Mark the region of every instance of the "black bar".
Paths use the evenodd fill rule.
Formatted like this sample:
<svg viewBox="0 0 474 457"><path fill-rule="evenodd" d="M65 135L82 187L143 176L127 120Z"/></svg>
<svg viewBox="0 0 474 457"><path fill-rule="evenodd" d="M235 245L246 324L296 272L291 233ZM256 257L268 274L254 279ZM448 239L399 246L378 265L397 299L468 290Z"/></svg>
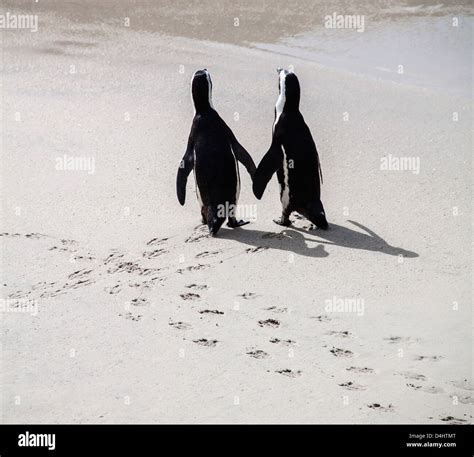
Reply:
<svg viewBox="0 0 474 457"><path fill-rule="evenodd" d="M460 455L473 456L472 426L436 425L1 425L0 430L0 457L29 454L68 455L81 453L85 456L94 455L101 452L137 455L168 455L181 454L185 450L196 452L216 452L223 455L237 452L240 448L247 455L261 449L268 455L270 451L281 451L286 447L291 456L300 454L303 449L305 455L329 455L333 452L362 453L370 455L436 455L443 456ZM44 446L19 446L25 444L39 444Z"/></svg>

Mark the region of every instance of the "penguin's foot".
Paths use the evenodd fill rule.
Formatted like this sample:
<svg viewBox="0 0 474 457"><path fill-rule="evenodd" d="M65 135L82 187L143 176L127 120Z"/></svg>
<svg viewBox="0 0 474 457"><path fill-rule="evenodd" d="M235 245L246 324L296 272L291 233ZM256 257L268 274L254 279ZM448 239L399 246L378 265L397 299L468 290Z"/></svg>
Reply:
<svg viewBox="0 0 474 457"><path fill-rule="evenodd" d="M246 225L250 223L249 221L239 220L238 221L235 217L233 218L229 218L227 225L228 227L232 228L236 228L241 226Z"/></svg>
<svg viewBox="0 0 474 457"><path fill-rule="evenodd" d="M223 223L226 220L222 218L214 218L207 224L208 226L209 232L212 237L216 236Z"/></svg>
<svg viewBox="0 0 474 457"><path fill-rule="evenodd" d="M279 225L287 227L292 225L291 220L288 218L286 219L282 217L281 217L277 219L273 219L273 222Z"/></svg>
<svg viewBox="0 0 474 457"><path fill-rule="evenodd" d="M312 217L309 219L318 229L327 230L329 227L328 223L324 214L320 214L315 217Z"/></svg>
<svg viewBox="0 0 474 457"><path fill-rule="evenodd" d="M311 222L311 226L307 229L311 231L322 230L327 230L329 229L329 225L323 226L319 226L312 223Z"/></svg>
<svg viewBox="0 0 474 457"><path fill-rule="evenodd" d="M215 237L220 228L220 226L212 225L211 226L207 228L209 228L209 232L212 237Z"/></svg>

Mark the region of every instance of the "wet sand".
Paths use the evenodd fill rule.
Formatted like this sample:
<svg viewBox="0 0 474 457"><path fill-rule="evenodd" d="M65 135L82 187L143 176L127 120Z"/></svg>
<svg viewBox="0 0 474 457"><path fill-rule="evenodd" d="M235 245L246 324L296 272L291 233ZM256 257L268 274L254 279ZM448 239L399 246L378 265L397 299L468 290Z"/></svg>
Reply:
<svg viewBox="0 0 474 457"><path fill-rule="evenodd" d="M214 28L192 8L168 7L169 15L157 16L144 1L131 11L126 2L94 8L67 4L59 11L41 1L39 32L2 30L2 296L10 311L1 313L2 347L2 421L8 423L184 423L261 422L296 423L467 423L472 421L471 250L471 101L464 93L373 78L297 56L254 48L253 42L271 43L313 28L305 10L292 9L301 20L284 21L285 14L241 13L256 20L246 42L232 36L218 9L213 9ZM307 221L293 217L294 226L284 230L271 222L280 209L276 179L272 180L261 202L252 195L250 179L242 167L241 203L256 213L256 220L239 230L224 229L213 239L199 223L199 209L190 177L186 207L180 207L175 196L175 177L194 113L188 87L195 69L208 67L214 81L214 105L257 163L269 147L277 89L275 67L293 65L302 85L301 109L317 143L324 173L323 198L331 228L329 232L312 231ZM418 158L418 170L381 170L384 158ZM65 156L88 159L89 168L69 170L57 166ZM269 16L269 29L261 29L258 17ZM131 17L131 27L120 26L123 17ZM280 35L281 23L291 28Z"/></svg>

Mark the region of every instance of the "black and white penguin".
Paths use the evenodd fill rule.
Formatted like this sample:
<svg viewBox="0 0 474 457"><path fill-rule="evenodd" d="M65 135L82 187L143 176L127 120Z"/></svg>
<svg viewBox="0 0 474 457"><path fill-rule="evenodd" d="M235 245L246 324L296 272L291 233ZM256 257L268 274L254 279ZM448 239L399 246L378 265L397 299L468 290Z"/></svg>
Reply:
<svg viewBox="0 0 474 457"><path fill-rule="evenodd" d="M231 130L215 110L212 103L212 82L208 70L204 69L195 72L192 79L192 96L195 108L195 115L193 120L185 154L180 163L177 175L177 194L180 204L184 206L185 200L187 178L190 172L194 170L197 197L201 207L202 222L208 226L211 236L216 234L227 217L229 226L233 228L249 223L236 220L235 213L240 191L239 161L245 166L249 174L253 178L256 168L251 156L238 141Z"/></svg>
<svg viewBox="0 0 474 457"><path fill-rule="evenodd" d="M294 210L304 216L319 228L324 229L328 228L325 212L320 197L320 176L322 176L317 150L310 131L299 110L300 94L300 86L297 76L292 72L278 68L279 82L279 95L275 109L275 120L273 126L272 142L270 148L261 161L257 169L253 182L253 190L256 197L260 200L272 175L276 172L280 186L280 197L282 205L282 214L281 218L274 220L278 225L291 226L290 215Z"/></svg>

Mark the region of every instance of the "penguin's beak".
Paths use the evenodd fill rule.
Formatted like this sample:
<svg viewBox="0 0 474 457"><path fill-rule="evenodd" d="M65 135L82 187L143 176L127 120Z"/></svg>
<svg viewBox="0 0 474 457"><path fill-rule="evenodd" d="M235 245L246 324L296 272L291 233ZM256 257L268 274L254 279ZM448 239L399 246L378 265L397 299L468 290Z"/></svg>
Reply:
<svg viewBox="0 0 474 457"><path fill-rule="evenodd" d="M279 75L281 71L282 71L284 70L280 67L277 67L277 72Z"/></svg>

